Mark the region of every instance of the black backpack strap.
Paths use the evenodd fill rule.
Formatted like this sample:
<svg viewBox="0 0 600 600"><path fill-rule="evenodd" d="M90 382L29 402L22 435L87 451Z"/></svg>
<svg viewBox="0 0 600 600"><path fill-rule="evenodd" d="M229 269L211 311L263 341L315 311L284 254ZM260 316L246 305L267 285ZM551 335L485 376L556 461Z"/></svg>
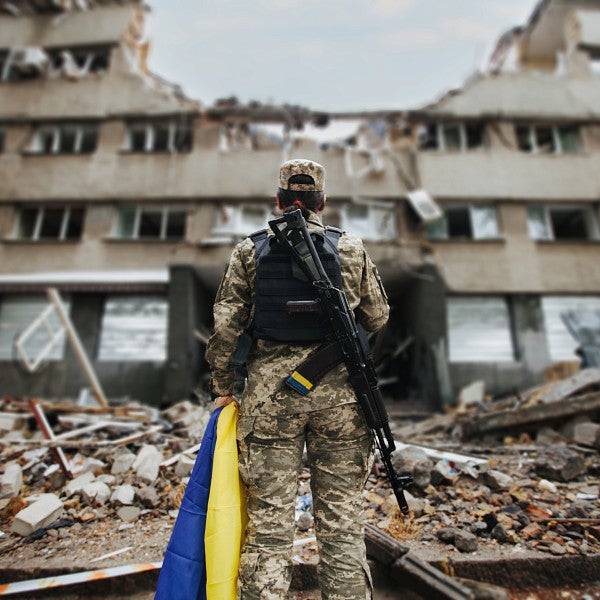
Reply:
<svg viewBox="0 0 600 600"><path fill-rule="evenodd" d="M328 243L332 250L337 254L338 252L337 248L338 244L340 238L344 231L336 227L330 226L325 226L325 239Z"/></svg>

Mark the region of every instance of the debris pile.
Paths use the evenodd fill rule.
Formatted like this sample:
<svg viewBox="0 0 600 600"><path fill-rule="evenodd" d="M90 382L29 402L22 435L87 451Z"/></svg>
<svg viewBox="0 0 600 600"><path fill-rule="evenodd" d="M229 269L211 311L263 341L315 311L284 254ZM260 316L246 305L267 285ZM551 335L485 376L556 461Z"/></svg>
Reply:
<svg viewBox="0 0 600 600"><path fill-rule="evenodd" d="M407 496L412 515L409 528L399 514L384 481L377 481L372 489L364 491L368 517L397 539L415 538L421 544L443 543L447 549L468 553L491 550L498 546L545 552L556 556L595 554L600 553L600 423L600 370L587 368L563 380L542 386L527 393L497 402L478 402L455 411L395 429L395 438L412 441L415 445L400 444L395 459L397 471L412 474L415 484Z"/></svg>
<svg viewBox="0 0 600 600"><path fill-rule="evenodd" d="M489 557L508 553L541 554L557 557L600 555L600 421L600 371L588 369L556 382L498 401L482 398L423 420L412 422L406 412L394 414L395 404L390 404L392 427L398 446L393 458L398 473L413 475L414 483L407 494L411 514L403 518L378 460L362 495L368 523L393 537L421 556L462 556ZM48 568L63 566L62 550L76 544L79 566L100 561L104 567L128 561L162 559L212 407L208 399L193 403L185 400L163 411L134 403L107 407L6 398L0 404L0 455L0 552L7 566L17 567L24 561L40 561ZM313 565L317 560L309 469L304 467L299 477L296 510L297 528L293 562Z"/></svg>

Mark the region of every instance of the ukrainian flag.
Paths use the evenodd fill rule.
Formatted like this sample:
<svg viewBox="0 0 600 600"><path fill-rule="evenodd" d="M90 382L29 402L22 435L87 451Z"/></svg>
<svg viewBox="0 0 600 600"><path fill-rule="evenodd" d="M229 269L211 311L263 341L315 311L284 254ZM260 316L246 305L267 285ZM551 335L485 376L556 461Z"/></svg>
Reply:
<svg viewBox="0 0 600 600"><path fill-rule="evenodd" d="M205 431L192 473L166 551L158 582L155 600L234 600L236 596L237 575L240 551L246 522L245 497L242 484L239 479L236 437L237 405L233 403L214 411Z"/></svg>

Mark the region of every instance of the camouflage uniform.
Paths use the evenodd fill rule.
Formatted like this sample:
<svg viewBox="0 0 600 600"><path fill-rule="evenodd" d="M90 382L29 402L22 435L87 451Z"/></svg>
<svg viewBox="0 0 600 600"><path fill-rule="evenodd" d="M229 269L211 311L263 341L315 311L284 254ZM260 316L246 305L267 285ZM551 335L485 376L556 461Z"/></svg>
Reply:
<svg viewBox="0 0 600 600"><path fill-rule="evenodd" d="M372 587L365 552L361 493L372 464L373 440L347 379L347 373L343 365L331 370L306 398L284 386L283 381L319 344L294 345L258 339L247 359L248 381L242 398L237 431L241 475L247 487L249 522L241 557L238 585L242 599L280 600L287 598L290 579L297 477L305 444L310 465L313 508L320 560L319 581L323 600L370 599ZM227 366L239 336L251 321L254 303L254 284L256 276L254 243L248 238L236 245L218 292L214 308L215 332L208 345L206 356L212 370L214 392L223 395L233 394L233 371ZM389 310L386 296L376 269L364 249L360 239L343 233L338 244L345 293L358 321L369 331L379 330L386 322ZM312 212L307 222L309 230L324 230L318 216Z"/></svg>

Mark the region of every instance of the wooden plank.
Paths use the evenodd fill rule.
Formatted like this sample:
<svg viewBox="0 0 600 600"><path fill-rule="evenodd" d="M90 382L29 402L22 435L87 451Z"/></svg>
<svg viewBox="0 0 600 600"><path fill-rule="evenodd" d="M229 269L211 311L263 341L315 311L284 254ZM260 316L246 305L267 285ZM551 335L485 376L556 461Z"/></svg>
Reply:
<svg viewBox="0 0 600 600"><path fill-rule="evenodd" d="M585 395L570 398L557 402L527 406L512 410L505 410L480 416L471 414L466 418L458 420L462 428L463 437L469 437L488 432L509 429L513 430L533 425L542 425L551 421L557 421L577 415L596 412L600 410L600 393L596 392Z"/></svg>
<svg viewBox="0 0 600 600"><path fill-rule="evenodd" d="M426 562L411 554L408 548L379 529L371 525L367 525L365 529L365 539L368 555L386 568L387 573L405 589L415 592L428 600L474 600L475 596L472 591L463 584L448 576Z"/></svg>

